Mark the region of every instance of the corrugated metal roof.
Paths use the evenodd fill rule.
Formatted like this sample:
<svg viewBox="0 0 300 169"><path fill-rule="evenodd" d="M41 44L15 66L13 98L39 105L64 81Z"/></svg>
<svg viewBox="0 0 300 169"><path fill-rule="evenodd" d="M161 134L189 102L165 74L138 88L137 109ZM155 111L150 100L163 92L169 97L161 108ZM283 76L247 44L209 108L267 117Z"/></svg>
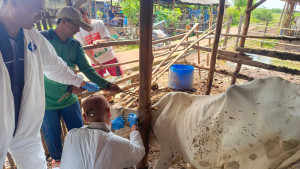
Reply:
<svg viewBox="0 0 300 169"><path fill-rule="evenodd" d="M213 4L219 4L219 0L178 0L183 3L196 4L210 5ZM232 5L226 0L225 0L225 5Z"/></svg>

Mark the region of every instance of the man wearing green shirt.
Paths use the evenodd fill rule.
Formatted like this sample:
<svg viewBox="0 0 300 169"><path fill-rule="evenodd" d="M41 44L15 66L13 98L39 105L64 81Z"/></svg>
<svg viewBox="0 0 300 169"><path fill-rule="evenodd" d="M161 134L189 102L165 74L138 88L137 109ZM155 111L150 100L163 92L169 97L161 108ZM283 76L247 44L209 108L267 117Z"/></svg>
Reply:
<svg viewBox="0 0 300 169"><path fill-rule="evenodd" d="M79 128L83 126L83 122L78 100L75 94L81 92L81 89L73 86L69 86L55 82L45 77L46 110L42 126L42 131L48 147L49 151L54 163L59 164L61 158L62 150L60 118L62 117L68 129ZM76 65L84 75L93 82L97 84L102 89L109 90L113 92L120 92L121 90L118 85L109 82L102 78L90 65L87 60L83 49L80 43L72 37L79 31L79 26L88 31L92 29L90 26L82 21L82 17L80 11L72 7L68 6L63 8L57 12L57 27L55 30L51 29L46 31L41 32L44 36L53 46L57 53L66 63L71 69L75 70ZM59 102L58 101L63 95L67 93L67 89L72 91L73 93Z"/></svg>

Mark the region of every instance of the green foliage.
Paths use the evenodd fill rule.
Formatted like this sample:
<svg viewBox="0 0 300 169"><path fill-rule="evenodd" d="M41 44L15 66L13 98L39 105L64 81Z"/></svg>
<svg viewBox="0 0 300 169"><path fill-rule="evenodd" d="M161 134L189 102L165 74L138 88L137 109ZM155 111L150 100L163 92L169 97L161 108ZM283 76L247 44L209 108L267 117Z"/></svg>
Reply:
<svg viewBox="0 0 300 169"><path fill-rule="evenodd" d="M157 15L155 19L155 22L160 22L158 21L166 20L166 23L167 27L171 26L175 26L176 28L178 21L179 23L179 20L182 15L180 8L174 8L174 10L169 10L171 9L164 8L164 9L157 11Z"/></svg>
<svg viewBox="0 0 300 169"><path fill-rule="evenodd" d="M240 8L248 6L247 5L247 0L233 0L234 7Z"/></svg>
<svg viewBox="0 0 300 169"><path fill-rule="evenodd" d="M257 9L255 9L251 14L253 18L261 21L265 21L269 20L271 21L273 20L273 16L271 10L259 8Z"/></svg>
<svg viewBox="0 0 300 169"><path fill-rule="evenodd" d="M269 10L273 13L281 13L282 11L282 9L271 9Z"/></svg>
<svg viewBox="0 0 300 169"><path fill-rule="evenodd" d="M241 11L236 7L230 7L226 9L227 14L230 16L232 16L232 25L237 25L239 23ZM244 14L243 11L242 14Z"/></svg>
<svg viewBox="0 0 300 169"><path fill-rule="evenodd" d="M139 12L140 6L140 2L137 0L123 0L120 4L122 8L124 16L127 16L125 17L129 18L129 22L136 24L139 22L139 18L136 16Z"/></svg>

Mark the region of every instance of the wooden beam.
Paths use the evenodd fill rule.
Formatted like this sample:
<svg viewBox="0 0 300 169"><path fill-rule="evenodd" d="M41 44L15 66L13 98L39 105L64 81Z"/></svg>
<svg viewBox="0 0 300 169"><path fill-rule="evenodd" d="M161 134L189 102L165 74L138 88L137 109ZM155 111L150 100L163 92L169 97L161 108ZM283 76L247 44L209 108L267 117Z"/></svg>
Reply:
<svg viewBox="0 0 300 169"><path fill-rule="evenodd" d="M244 64L250 66L251 66L268 70L276 71L281 72L287 73L295 75L300 75L300 71L296 69L292 69L284 67L276 66L263 63L254 61L248 60L237 58L230 57L222 55L219 55L218 58L219 59L234 62L240 64ZM234 74L236 74L235 72Z"/></svg>
<svg viewBox="0 0 300 169"><path fill-rule="evenodd" d="M250 35L246 35L234 34L221 34L221 36L225 36L238 37L249 38L264 39L268 39L285 40L294 41L298 41L300 40L299 36L297 39L297 37L281 36L271 36L266 34L267 36ZM186 30L180 29L178 29L177 32L186 32ZM203 33L203 31L192 31L195 33ZM212 35L214 34L213 32Z"/></svg>
<svg viewBox="0 0 300 169"><path fill-rule="evenodd" d="M240 47L236 49L236 50L240 52L247 53L256 54L266 56L283 60L298 61L300 61L300 53L295 53L283 52L271 50L259 49L253 49Z"/></svg>
<svg viewBox="0 0 300 169"><path fill-rule="evenodd" d="M218 54L223 55L224 55L232 57L236 57L240 54L237 52L227 51L218 49ZM212 52L212 49L210 48L201 46L193 45L192 48L195 49L204 51L208 52Z"/></svg>
<svg viewBox="0 0 300 169"><path fill-rule="evenodd" d="M140 41L138 40L129 40L125 41L111 41L100 43L98 46L90 45L83 46L83 49L86 50L97 48L103 47L114 46L129 45L133 45L140 44ZM162 39L157 40L152 42L153 45L156 44L165 42L175 40L180 39L186 35L187 34L182 34L178 35Z"/></svg>
<svg viewBox="0 0 300 169"><path fill-rule="evenodd" d="M250 8L246 10L246 13L248 13L252 11L265 2L267 0L261 0L258 2Z"/></svg>
<svg viewBox="0 0 300 169"><path fill-rule="evenodd" d="M185 60L185 64L187 64L195 67L199 69L200 71L200 69L209 71L210 69L209 67L205 67L190 61ZM219 69L215 69L215 72L221 74L229 76L234 76L234 73L230 72L226 71L228 70ZM238 78L250 81L254 80L254 78L248 76L243 74L238 74L236 75L237 77Z"/></svg>
<svg viewBox="0 0 300 169"><path fill-rule="evenodd" d="M213 48L211 56L210 66L210 70L208 75L207 86L205 94L208 95L209 95L211 90L212 84L215 68L216 59L218 48L219 41L222 28L223 18L225 6L225 0L219 0L219 7L217 19L217 24L216 28L214 41Z"/></svg>
<svg viewBox="0 0 300 169"><path fill-rule="evenodd" d="M152 47L152 27L153 5L153 0L140 0L140 44L139 57L140 61L139 64L144 66L139 66L140 75L139 80L140 78L139 95L139 106L138 108L140 113L139 117L139 121L143 121L139 125L139 130L141 133L141 135L145 149L146 154L141 161L137 166L140 169L144 169L148 168L148 164L149 142L149 135L151 120L151 83L153 58Z"/></svg>
<svg viewBox="0 0 300 169"><path fill-rule="evenodd" d="M247 35L250 23L251 14L251 10L250 12L246 13L245 19L245 23L243 28L243 32L242 35ZM234 72L236 74L238 74L242 66L241 64L237 64L236 68ZM247 3L247 9L250 9L252 7L253 1L254 0L248 0ZM240 43L240 47L244 47L246 39L246 37L242 37ZM232 86L236 81L236 77L233 77L231 81Z"/></svg>

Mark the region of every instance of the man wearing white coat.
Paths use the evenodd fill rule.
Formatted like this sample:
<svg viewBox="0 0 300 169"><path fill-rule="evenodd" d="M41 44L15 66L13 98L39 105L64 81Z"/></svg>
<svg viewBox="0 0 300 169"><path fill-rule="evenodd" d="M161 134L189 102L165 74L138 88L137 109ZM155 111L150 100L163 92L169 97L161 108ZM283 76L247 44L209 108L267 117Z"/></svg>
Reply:
<svg viewBox="0 0 300 169"><path fill-rule="evenodd" d="M110 106L109 104L103 95L93 95L88 97L83 104L84 114L83 116L90 124L86 127L72 129L67 135L64 144L63 152L62 154L61 169L120 169L133 166L141 160L145 154L145 150L143 144L139 131L137 131L137 125L138 117L134 114L130 114L128 119L132 131L130 134L130 140L118 136L111 132L109 127L112 122L112 128L117 130L124 127L124 118L121 116L110 122L111 117Z"/></svg>
<svg viewBox="0 0 300 169"><path fill-rule="evenodd" d="M41 143L40 130L44 114L45 104L44 79L44 75L53 80L61 83L74 85L74 86L86 88L92 84L83 81L82 77L75 75L57 55L51 44L38 32L32 28L39 17L44 5L44 0L4 0L0 12L0 166L4 165L3 164L8 150L17 164L18 169L47 169L43 148Z"/></svg>

